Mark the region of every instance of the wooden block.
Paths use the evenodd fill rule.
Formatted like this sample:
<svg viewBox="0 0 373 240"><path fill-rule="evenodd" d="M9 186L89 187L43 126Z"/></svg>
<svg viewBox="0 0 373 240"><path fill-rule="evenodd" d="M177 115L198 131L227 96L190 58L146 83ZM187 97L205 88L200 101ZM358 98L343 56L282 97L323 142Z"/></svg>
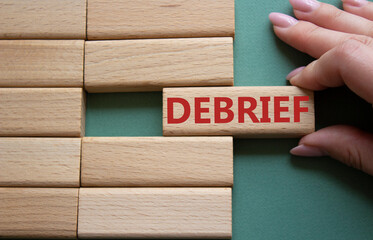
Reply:
<svg viewBox="0 0 373 240"><path fill-rule="evenodd" d="M80 162L81 142L81 138L0 138L0 186L5 186L9 187L16 186L33 187L37 186L42 187L80 187Z"/></svg>
<svg viewBox="0 0 373 240"><path fill-rule="evenodd" d="M231 135L239 137L298 137L313 132L315 127L314 110L314 103L313 92L291 86L278 86L274 87L222 87L200 88L172 88L164 89L163 94L163 135Z"/></svg>
<svg viewBox="0 0 373 240"><path fill-rule="evenodd" d="M84 44L84 40L0 40L0 87L83 87L83 70Z"/></svg>
<svg viewBox="0 0 373 240"><path fill-rule="evenodd" d="M231 37L226 38L203 38L181 39L165 39L106 41L87 41L85 52L85 87L88 92L117 92L140 91L158 91L167 86L200 86L223 85L233 85L233 42Z"/></svg>
<svg viewBox="0 0 373 240"><path fill-rule="evenodd" d="M231 238L231 188L80 188L79 209L78 232L78 238Z"/></svg>
<svg viewBox="0 0 373 240"><path fill-rule="evenodd" d="M0 38L3 39L85 39L86 25L86 5L85 0L0 0Z"/></svg>
<svg viewBox="0 0 373 240"><path fill-rule="evenodd" d="M82 142L82 163L81 176L82 186L233 186L233 142L231 137L176 137L172 138L162 137L85 137Z"/></svg>
<svg viewBox="0 0 373 240"><path fill-rule="evenodd" d="M15 237L22 238L76 238L77 222L78 188L0 188L0 236L3 238Z"/></svg>
<svg viewBox="0 0 373 240"><path fill-rule="evenodd" d="M144 38L194 37L233 36L235 27L234 4L234 0L190 0L186 1L182 0L112 0L88 0L87 33L89 39L119 39Z"/></svg>
<svg viewBox="0 0 373 240"><path fill-rule="evenodd" d="M0 136L84 136L85 101L84 92L81 88L0 88Z"/></svg>

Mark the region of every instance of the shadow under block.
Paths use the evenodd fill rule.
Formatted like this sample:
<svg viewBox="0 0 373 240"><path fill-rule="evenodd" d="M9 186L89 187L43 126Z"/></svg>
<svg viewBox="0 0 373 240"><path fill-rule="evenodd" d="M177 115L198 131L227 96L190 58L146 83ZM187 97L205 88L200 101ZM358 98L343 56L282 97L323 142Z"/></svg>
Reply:
<svg viewBox="0 0 373 240"><path fill-rule="evenodd" d="M227 87L183 88L165 88L163 91L163 134L168 136L173 135L232 135L238 137L252 137L256 138L267 137L298 137L313 132L315 127L314 108L314 101L313 92L295 87L291 86L277 86L275 87Z"/></svg>
<svg viewBox="0 0 373 240"><path fill-rule="evenodd" d="M84 40L0 40L0 87L83 87L83 69L84 47Z"/></svg>
<svg viewBox="0 0 373 240"><path fill-rule="evenodd" d="M0 186L11 187L15 186L32 187L80 187L80 162L81 142L81 138L6 138L0 138Z"/></svg>
<svg viewBox="0 0 373 240"><path fill-rule="evenodd" d="M231 209L231 188L80 188L79 204L78 237L81 238L231 238L231 222L232 218Z"/></svg>
<svg viewBox="0 0 373 240"><path fill-rule="evenodd" d="M13 237L22 238L76 238L77 224L78 188L0 188L0 237L5 238Z"/></svg>
<svg viewBox="0 0 373 240"><path fill-rule="evenodd" d="M97 39L119 39L142 38L198 37L233 36L235 24L234 7L234 0L165 0L161 1L157 0L88 0L87 33L88 40Z"/></svg>
<svg viewBox="0 0 373 240"><path fill-rule="evenodd" d="M233 186L233 141L231 137L85 137L82 142L82 157L81 178L82 186L188 186Z"/></svg>
<svg viewBox="0 0 373 240"><path fill-rule="evenodd" d="M87 41L85 49L85 89L89 92L118 92L141 91L160 91L163 87L172 86L190 86L233 85L233 40L230 36L223 38L198 38L131 40L97 41Z"/></svg>
<svg viewBox="0 0 373 240"><path fill-rule="evenodd" d="M0 88L0 136L54 136L77 137L84 136L85 110L85 96L84 91L80 88Z"/></svg>
<svg viewBox="0 0 373 240"><path fill-rule="evenodd" d="M86 4L85 0L0 0L0 39L85 39L86 25Z"/></svg>

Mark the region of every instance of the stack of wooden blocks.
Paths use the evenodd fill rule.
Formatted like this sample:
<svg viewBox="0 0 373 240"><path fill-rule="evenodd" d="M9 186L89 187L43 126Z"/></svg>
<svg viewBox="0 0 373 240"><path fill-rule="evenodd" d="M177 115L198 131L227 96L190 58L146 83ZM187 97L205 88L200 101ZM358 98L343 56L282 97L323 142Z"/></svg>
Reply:
<svg viewBox="0 0 373 240"><path fill-rule="evenodd" d="M0 74L0 237L114 238L232 238L231 188L233 184L233 136L299 136L314 130L313 97L311 92L292 87L220 87L233 85L234 0L227 0L0 0L0 39ZM163 88L163 132L169 137L84 137L85 103L85 92L106 92L161 91ZM290 103L292 110L280 105L281 101ZM307 108L307 113L300 122L299 115ZM249 120L257 125L238 124Z"/></svg>

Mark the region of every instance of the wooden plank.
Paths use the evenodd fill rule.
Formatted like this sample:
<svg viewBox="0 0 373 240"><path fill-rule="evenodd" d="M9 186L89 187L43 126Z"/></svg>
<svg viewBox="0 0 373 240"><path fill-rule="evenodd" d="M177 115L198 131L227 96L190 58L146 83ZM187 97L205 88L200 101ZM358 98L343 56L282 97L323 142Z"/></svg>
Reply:
<svg viewBox="0 0 373 240"><path fill-rule="evenodd" d="M82 186L233 186L233 142L231 137L176 137L172 138L162 137L85 137L82 142L82 157L81 178Z"/></svg>
<svg viewBox="0 0 373 240"><path fill-rule="evenodd" d="M0 40L0 87L83 87L83 70L84 44L84 40Z"/></svg>
<svg viewBox="0 0 373 240"><path fill-rule="evenodd" d="M0 88L0 136L84 136L84 132L85 104L84 91L80 88Z"/></svg>
<svg viewBox="0 0 373 240"><path fill-rule="evenodd" d="M298 137L313 132L315 127L313 92L291 86L277 86L275 87L228 87L194 88L172 88L164 89L163 94L163 135L231 135L239 137Z"/></svg>
<svg viewBox="0 0 373 240"><path fill-rule="evenodd" d="M3 39L85 39L86 25L86 5L85 0L4 0L0 0L0 38Z"/></svg>
<svg viewBox="0 0 373 240"><path fill-rule="evenodd" d="M233 85L233 39L229 37L227 38L207 38L173 39L132 40L100 41L87 41L85 53L85 87L88 92L117 92L140 91L158 91L167 86L201 86L224 85Z"/></svg>
<svg viewBox="0 0 373 240"><path fill-rule="evenodd" d="M78 238L139 238L231 238L231 188L80 188L78 234Z"/></svg>
<svg viewBox="0 0 373 240"><path fill-rule="evenodd" d="M0 138L0 186L12 187L13 186L36 187L80 187L80 162L81 142L81 138Z"/></svg>
<svg viewBox="0 0 373 240"><path fill-rule="evenodd" d="M88 39L118 39L141 38L158 38L181 37L204 37L227 36L233 36L235 27L234 4L234 0L143 0L89 0L87 8L88 9L87 24L87 35Z"/></svg>
<svg viewBox="0 0 373 240"><path fill-rule="evenodd" d="M11 237L26 238L32 237L35 238L76 238L77 224L78 188L0 188L0 236L7 238Z"/></svg>

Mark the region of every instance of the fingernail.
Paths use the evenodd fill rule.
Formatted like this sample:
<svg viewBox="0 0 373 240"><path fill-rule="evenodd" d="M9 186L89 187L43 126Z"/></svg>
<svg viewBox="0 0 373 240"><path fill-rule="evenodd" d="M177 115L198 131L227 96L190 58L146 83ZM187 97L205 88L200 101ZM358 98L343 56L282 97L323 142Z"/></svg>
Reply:
<svg viewBox="0 0 373 240"><path fill-rule="evenodd" d="M269 18L273 25L278 26L276 27L286 28L294 25L299 21L294 18L285 14L273 12L269 14Z"/></svg>
<svg viewBox="0 0 373 240"><path fill-rule="evenodd" d="M320 2L319 2L315 0L291 0L289 1L295 10L296 10L304 12L310 12L316 9L320 6Z"/></svg>
<svg viewBox="0 0 373 240"><path fill-rule="evenodd" d="M290 153L297 156L312 157L327 156L328 154L324 151L316 147L304 145L302 144L290 150Z"/></svg>
<svg viewBox="0 0 373 240"><path fill-rule="evenodd" d="M306 66L302 66L302 67L297 68L290 72L286 77L287 80L289 80L295 76L302 71L305 67Z"/></svg>
<svg viewBox="0 0 373 240"><path fill-rule="evenodd" d="M361 7L366 5L367 3L368 5L368 1L366 0L342 0L343 3L346 4L356 7Z"/></svg>

